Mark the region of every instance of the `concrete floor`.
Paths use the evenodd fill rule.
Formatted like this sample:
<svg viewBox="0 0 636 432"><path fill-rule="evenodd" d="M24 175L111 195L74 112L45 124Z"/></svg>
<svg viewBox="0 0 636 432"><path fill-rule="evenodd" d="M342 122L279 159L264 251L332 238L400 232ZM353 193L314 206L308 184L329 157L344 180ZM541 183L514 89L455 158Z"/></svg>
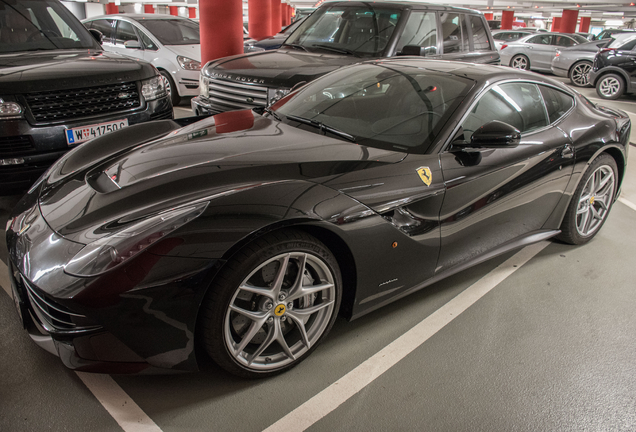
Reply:
<svg viewBox="0 0 636 432"><path fill-rule="evenodd" d="M580 248L551 242L547 247L393 367L308 429L312 431L632 431L636 429L636 318L636 223L636 211L617 201L605 226L592 242ZM114 380L162 431L256 431L265 429L364 362L509 258L511 253L468 270L351 323L339 319L325 342L302 364L280 377L257 381L242 380L215 369L196 374L164 376L113 376ZM64 368L57 358L37 347L20 328L11 298L0 292L0 431L117 431L121 428L75 373ZM632 149L622 197L636 204L636 148ZM636 126L636 97L606 104L627 111ZM4 221L17 196L0 198L0 218ZM4 230L0 234L0 259L6 264ZM175 109L177 116L189 116L187 101ZM595 98L594 89L582 89L584 94ZM0 285L7 285L0 264Z"/></svg>

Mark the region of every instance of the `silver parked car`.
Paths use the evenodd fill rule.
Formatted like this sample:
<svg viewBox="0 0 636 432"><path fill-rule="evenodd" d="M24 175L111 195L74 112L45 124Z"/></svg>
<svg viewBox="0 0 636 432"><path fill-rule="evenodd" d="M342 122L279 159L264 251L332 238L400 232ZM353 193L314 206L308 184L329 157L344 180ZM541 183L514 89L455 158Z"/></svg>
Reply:
<svg viewBox="0 0 636 432"><path fill-rule="evenodd" d="M593 65L594 56L598 53L599 49L604 47L610 43L614 39L604 39L581 44L567 48L557 49L555 56L551 64L552 73L558 76L564 77L568 77L573 85L581 87L588 86L588 73Z"/></svg>
<svg viewBox="0 0 636 432"><path fill-rule="evenodd" d="M544 33L531 35L510 43L503 45L500 53L502 65L508 65L517 69L543 71L551 72L551 62L555 55L557 49L573 46L588 42L584 37L574 34L554 33L546 32Z"/></svg>

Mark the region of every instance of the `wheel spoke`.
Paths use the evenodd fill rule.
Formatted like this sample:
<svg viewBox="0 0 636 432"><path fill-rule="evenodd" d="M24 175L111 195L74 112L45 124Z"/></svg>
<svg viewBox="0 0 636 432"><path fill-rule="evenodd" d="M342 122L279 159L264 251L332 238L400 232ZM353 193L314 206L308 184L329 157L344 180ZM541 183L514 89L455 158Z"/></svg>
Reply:
<svg viewBox="0 0 636 432"><path fill-rule="evenodd" d="M590 206L586 215L585 223L583 228L583 232L586 236L590 230L590 226L592 222L593 218L592 211L590 210L594 207Z"/></svg>
<svg viewBox="0 0 636 432"><path fill-rule="evenodd" d="M233 311L250 319L257 322L263 321L268 317L268 312L252 311L247 310L239 307L233 304L232 303L229 307L231 311Z"/></svg>
<svg viewBox="0 0 636 432"><path fill-rule="evenodd" d="M267 297L273 300L277 300L273 293L272 289L268 288L258 287L251 285L248 283L244 283L238 288L241 290L255 294Z"/></svg>
<svg viewBox="0 0 636 432"><path fill-rule="evenodd" d="M590 206L590 210L592 217L592 219L598 220L602 220L603 218L594 206Z"/></svg>
<svg viewBox="0 0 636 432"><path fill-rule="evenodd" d="M604 196L600 197L596 197L594 202L596 205L596 203L600 204L604 211L608 209L608 204L606 201L608 197L607 196Z"/></svg>
<svg viewBox="0 0 636 432"><path fill-rule="evenodd" d="M263 326L262 322L253 321L245 335L243 337L240 343L235 346L234 356L236 357L240 356L241 353L258 332Z"/></svg>
<svg viewBox="0 0 636 432"><path fill-rule="evenodd" d="M588 194L582 196L579 201L579 204L589 202L590 198L591 198L591 194L588 193Z"/></svg>
<svg viewBox="0 0 636 432"><path fill-rule="evenodd" d="M581 213L581 219L579 223L578 224L579 232L583 235L587 234L586 233L586 227L589 215L589 209L585 207L585 211Z"/></svg>
<svg viewBox="0 0 636 432"><path fill-rule="evenodd" d="M276 336L276 340L279 344L283 351L291 360L295 360L295 356L291 351L286 341L281 327L280 320L275 320L275 324L274 324Z"/></svg>
<svg viewBox="0 0 636 432"><path fill-rule="evenodd" d="M288 302L289 300L297 297L294 296L296 292L303 289L302 283L304 276L307 260L307 254L303 254L300 258L298 264L298 273L296 279L293 286L290 290L288 296Z"/></svg>
<svg viewBox="0 0 636 432"><path fill-rule="evenodd" d="M267 336L261 345L257 349L250 358L247 359L249 365L251 365L257 357L261 355L274 341L276 338L276 334L275 325L269 327Z"/></svg>
<svg viewBox="0 0 636 432"><path fill-rule="evenodd" d="M296 290L287 299L287 301L293 301L301 297L319 292L325 290L333 288L335 286L331 283L320 283L322 284L305 287L300 287Z"/></svg>
<svg viewBox="0 0 636 432"><path fill-rule="evenodd" d="M323 309L328 307L334 303L334 300L330 300L308 308L300 309L295 309L288 311L288 314L293 316L296 319L303 320L309 318L313 314Z"/></svg>
<svg viewBox="0 0 636 432"><path fill-rule="evenodd" d="M279 268L277 273L274 279L274 282L272 286L272 292L273 298L277 300L283 285L285 275L289 264L290 254L285 254L279 261Z"/></svg>
<svg viewBox="0 0 636 432"><path fill-rule="evenodd" d="M306 330L304 321L294 314L293 311L289 311L287 315L289 319L293 320L296 326L300 332L303 343L307 349L311 348L311 343L308 337Z"/></svg>

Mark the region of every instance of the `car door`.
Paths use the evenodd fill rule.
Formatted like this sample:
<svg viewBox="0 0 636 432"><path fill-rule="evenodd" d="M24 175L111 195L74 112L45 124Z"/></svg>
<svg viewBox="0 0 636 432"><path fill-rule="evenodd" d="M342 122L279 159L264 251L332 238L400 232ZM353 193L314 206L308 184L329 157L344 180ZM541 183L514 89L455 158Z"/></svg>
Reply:
<svg viewBox="0 0 636 432"><path fill-rule="evenodd" d="M554 54L556 48L552 44L552 35L537 35L527 40L524 45L524 50L530 61L530 69L551 69L551 60Z"/></svg>
<svg viewBox="0 0 636 432"><path fill-rule="evenodd" d="M561 198L571 176L574 161L570 139L551 120L557 121L559 115L547 112L542 94L535 83L515 81L491 86L465 113L455 136L469 143L473 132L492 120L498 120L514 126L522 132L520 144L513 148L498 148L456 149L451 146L439 156L446 192L440 214L441 226L441 249L436 271L440 272L472 259L532 232L540 232Z"/></svg>

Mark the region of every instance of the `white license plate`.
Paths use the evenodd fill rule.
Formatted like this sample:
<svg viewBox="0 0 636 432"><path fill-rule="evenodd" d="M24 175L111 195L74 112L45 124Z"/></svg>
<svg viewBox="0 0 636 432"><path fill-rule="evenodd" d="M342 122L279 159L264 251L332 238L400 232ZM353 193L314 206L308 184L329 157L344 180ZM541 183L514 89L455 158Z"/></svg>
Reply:
<svg viewBox="0 0 636 432"><path fill-rule="evenodd" d="M65 130L66 134L67 144L72 145L87 141L88 140L93 139L118 130L128 126L128 119L124 119L92 125L89 125Z"/></svg>

